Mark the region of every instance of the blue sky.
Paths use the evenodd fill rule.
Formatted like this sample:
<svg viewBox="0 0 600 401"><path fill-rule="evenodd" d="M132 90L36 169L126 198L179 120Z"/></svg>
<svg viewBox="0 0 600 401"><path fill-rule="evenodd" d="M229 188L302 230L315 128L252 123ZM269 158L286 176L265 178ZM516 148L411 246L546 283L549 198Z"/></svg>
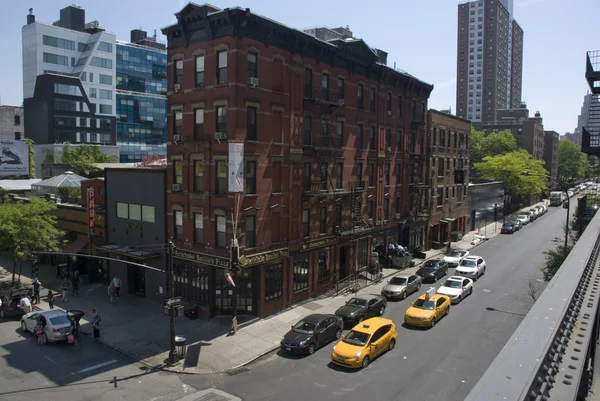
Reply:
<svg viewBox="0 0 600 401"><path fill-rule="evenodd" d="M371 46L383 49L389 53L388 64L396 63L398 67L435 86L428 105L435 109L455 108L457 0L372 0L367 2L356 0L305 0L301 2L291 2L268 0L212 0L211 4L220 8L241 6L298 29L325 25L331 27L349 25L355 36L362 38ZM515 0L515 17L524 30L523 100L527 102L531 114L539 109L543 117L545 130L557 130L561 134L574 130L587 87L584 77L586 51L600 49L600 35L592 36L594 19L600 14L600 0ZM49 23L59 18L59 9L71 4L73 0L29 0L23 3L4 0L4 5L0 14L0 43L5 59L0 65L0 100L3 105L21 105L22 99L21 27L25 24L27 11L32 6L37 21ZM86 21L97 20L122 40L128 40L130 29L141 28L150 32L175 22L174 14L188 2L183 0L78 0L77 4L86 9Z"/></svg>

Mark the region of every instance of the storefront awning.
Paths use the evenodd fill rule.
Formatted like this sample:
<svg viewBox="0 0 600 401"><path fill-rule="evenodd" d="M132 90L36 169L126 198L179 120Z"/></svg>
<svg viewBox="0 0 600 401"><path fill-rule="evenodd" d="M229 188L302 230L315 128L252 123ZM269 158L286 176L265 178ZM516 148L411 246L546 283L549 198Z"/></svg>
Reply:
<svg viewBox="0 0 600 401"><path fill-rule="evenodd" d="M440 220L441 223L446 223L448 224L453 222L456 221L456 218L445 218Z"/></svg>
<svg viewBox="0 0 600 401"><path fill-rule="evenodd" d="M162 255L151 250L147 250L129 247L128 246L116 245L104 245L97 248L108 251L124 257L129 257L135 259L144 260L148 259L157 258ZM161 247L158 244L157 247Z"/></svg>
<svg viewBox="0 0 600 401"><path fill-rule="evenodd" d="M80 251L85 248L88 244L88 242L89 241L85 240L78 239L73 242L65 246L62 251L64 253L76 253Z"/></svg>

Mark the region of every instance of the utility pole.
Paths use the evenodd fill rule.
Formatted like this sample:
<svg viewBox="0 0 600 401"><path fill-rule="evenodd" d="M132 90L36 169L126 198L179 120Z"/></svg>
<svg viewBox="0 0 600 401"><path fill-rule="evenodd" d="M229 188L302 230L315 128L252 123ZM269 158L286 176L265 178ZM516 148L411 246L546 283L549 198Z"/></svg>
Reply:
<svg viewBox="0 0 600 401"><path fill-rule="evenodd" d="M179 361L176 353L175 336L175 324L174 320L175 308L173 300L175 291L174 292L173 255L175 247L172 241L169 241L167 251L167 268L166 270L167 274L166 281L168 292L169 314L170 336L170 343L169 364L175 364Z"/></svg>

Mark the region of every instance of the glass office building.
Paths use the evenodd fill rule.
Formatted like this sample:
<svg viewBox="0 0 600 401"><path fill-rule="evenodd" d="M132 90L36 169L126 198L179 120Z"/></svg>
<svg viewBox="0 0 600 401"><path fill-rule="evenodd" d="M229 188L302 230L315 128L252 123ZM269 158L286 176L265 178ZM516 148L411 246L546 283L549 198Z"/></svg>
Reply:
<svg viewBox="0 0 600 401"><path fill-rule="evenodd" d="M117 90L116 100L117 144L120 150L120 163L132 163L141 161L144 156L155 154L166 157L166 141L167 77L166 73L167 65L167 51L130 43L117 42L116 86Z"/></svg>

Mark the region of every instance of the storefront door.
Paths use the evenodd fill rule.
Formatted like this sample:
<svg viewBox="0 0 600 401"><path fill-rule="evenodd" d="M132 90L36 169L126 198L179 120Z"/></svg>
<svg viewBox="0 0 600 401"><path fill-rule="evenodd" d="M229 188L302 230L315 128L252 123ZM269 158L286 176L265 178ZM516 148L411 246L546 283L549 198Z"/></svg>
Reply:
<svg viewBox="0 0 600 401"><path fill-rule="evenodd" d="M257 312L255 309L256 302L254 294L255 294L255 286L253 276L255 269L250 268L248 269L244 269L236 275L235 281L236 287L236 304L237 314L256 314Z"/></svg>
<svg viewBox="0 0 600 401"><path fill-rule="evenodd" d="M226 279L226 275L227 271L224 269L216 269L215 286L215 300L214 311L213 315L232 315L233 313L231 301L232 299L233 288Z"/></svg>
<svg viewBox="0 0 600 401"><path fill-rule="evenodd" d="M128 280L128 289L131 294L138 296L145 297L146 292L145 289L145 271L142 267L127 264Z"/></svg>

